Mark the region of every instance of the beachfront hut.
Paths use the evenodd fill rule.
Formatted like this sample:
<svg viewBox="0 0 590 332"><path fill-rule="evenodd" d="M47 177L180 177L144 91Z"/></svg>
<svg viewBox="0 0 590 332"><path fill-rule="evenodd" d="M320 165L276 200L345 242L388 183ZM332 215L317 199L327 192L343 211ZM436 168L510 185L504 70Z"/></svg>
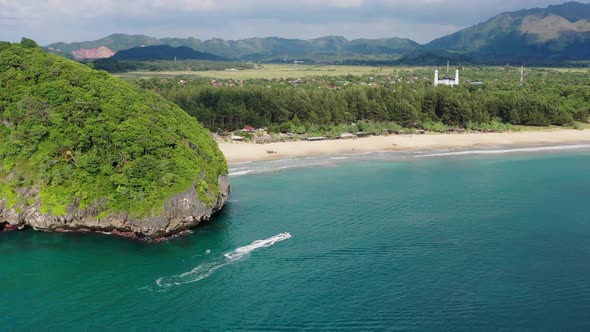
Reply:
<svg viewBox="0 0 590 332"><path fill-rule="evenodd" d="M232 135L231 138L233 141L240 142L244 141L244 137L236 135Z"/></svg>
<svg viewBox="0 0 590 332"><path fill-rule="evenodd" d="M246 126L242 129L242 132L254 132L255 130L256 129L248 125Z"/></svg>
<svg viewBox="0 0 590 332"><path fill-rule="evenodd" d="M351 133L347 132L340 134L340 139L350 139L357 138L357 136Z"/></svg>

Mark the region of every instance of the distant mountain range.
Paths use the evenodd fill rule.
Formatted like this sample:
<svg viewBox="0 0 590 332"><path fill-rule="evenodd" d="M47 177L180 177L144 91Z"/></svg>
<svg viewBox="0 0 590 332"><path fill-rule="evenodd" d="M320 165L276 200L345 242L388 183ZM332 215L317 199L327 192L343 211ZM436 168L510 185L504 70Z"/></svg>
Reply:
<svg viewBox="0 0 590 332"><path fill-rule="evenodd" d="M131 48L160 45L166 45L176 47L188 47L199 52L214 54L221 57L235 59L261 61L272 59L291 58L309 58L323 56L337 55L341 57L353 57L357 55L380 55L403 54L417 49L421 46L412 40L399 38L379 39L360 39L349 41L343 37L330 36L310 40L288 39L275 37L261 38L253 38L234 41L218 39L203 41L193 38L166 38L158 39L146 36L138 35L113 34L105 38L94 41L67 44L63 43L57 43L46 46L49 50L66 55L70 55L80 49L89 50L106 47L114 51L121 51Z"/></svg>
<svg viewBox="0 0 590 332"><path fill-rule="evenodd" d="M315 57L322 54L355 55L397 54L415 50L421 45L411 40L400 38L378 39L358 39L350 41L343 37L335 36L328 36L310 40L288 39L274 37L264 38L255 38L233 41L218 39L207 40L203 42L197 39L181 39L165 38L160 41L164 43L175 46L187 46L193 49L220 55L226 57L248 60L262 60L299 57Z"/></svg>
<svg viewBox="0 0 590 332"><path fill-rule="evenodd" d="M167 47L163 53L165 59L189 52L187 48L218 59L225 59L256 61L275 61L299 59L322 62L351 62L417 64L437 63L443 59L464 63L490 63L523 62L539 63L578 60L590 60L590 4L568 2L560 5L502 13L488 20L450 35L439 38L425 45L421 45L409 39L401 38L347 40L343 37L331 36L308 40L278 38L278 37L244 39L235 41L219 39L214 39L203 41L193 38L166 38L158 39L149 36L117 34L95 41L66 44L60 42L46 47L54 52L69 55L81 49L86 50L106 46L115 52L143 46L144 50L135 49L130 53L122 53L139 55L151 49L144 46L165 45L182 48L174 50ZM139 60L126 54L126 59ZM121 57L118 52L115 58Z"/></svg>
<svg viewBox="0 0 590 332"><path fill-rule="evenodd" d="M116 52L112 57L117 60L151 61L160 60L197 60L220 61L225 61L228 59L208 53L196 51L190 47L184 46L175 47L167 45L154 45L152 46L148 46L136 47L129 49Z"/></svg>

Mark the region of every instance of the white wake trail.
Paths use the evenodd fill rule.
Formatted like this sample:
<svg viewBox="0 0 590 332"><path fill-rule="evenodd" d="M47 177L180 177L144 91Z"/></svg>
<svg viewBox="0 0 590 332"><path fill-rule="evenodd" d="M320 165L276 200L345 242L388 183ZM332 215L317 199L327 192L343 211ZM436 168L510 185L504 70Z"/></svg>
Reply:
<svg viewBox="0 0 590 332"><path fill-rule="evenodd" d="M223 255L223 258L219 258L199 265L190 271L181 274L163 277L161 277L156 280L156 284L162 288L168 288L184 284L197 282L210 276L217 270L227 265L238 262L248 257L255 250L272 246L276 243L291 238L291 233L285 232L264 240L257 240L248 245L236 249Z"/></svg>
<svg viewBox="0 0 590 332"><path fill-rule="evenodd" d="M278 242L291 238L291 234L287 232L286 233L282 233L267 239L263 240L259 240L255 241L249 245L237 248L233 251L223 254L226 258L232 261L240 260L244 258L248 255L253 251L260 248L269 247L273 245Z"/></svg>

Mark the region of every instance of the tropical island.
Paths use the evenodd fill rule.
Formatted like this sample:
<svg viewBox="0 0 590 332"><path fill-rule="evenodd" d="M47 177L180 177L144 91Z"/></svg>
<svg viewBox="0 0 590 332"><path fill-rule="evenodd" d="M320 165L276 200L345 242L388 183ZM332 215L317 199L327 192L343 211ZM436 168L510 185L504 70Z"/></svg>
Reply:
<svg viewBox="0 0 590 332"><path fill-rule="evenodd" d="M5 230L30 227L41 231L81 231L110 233L151 240L170 236L190 229L222 208L230 189L225 158L215 142L200 124L177 106L150 92L142 90L108 74L45 52L33 40L23 39L21 43L1 43L0 49L0 228Z"/></svg>

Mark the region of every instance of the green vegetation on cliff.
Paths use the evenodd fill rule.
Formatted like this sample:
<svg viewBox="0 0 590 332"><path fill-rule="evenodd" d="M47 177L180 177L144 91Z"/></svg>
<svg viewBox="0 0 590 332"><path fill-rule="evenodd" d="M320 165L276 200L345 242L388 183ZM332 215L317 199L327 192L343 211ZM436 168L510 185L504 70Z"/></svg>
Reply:
<svg viewBox="0 0 590 332"><path fill-rule="evenodd" d="M144 91L108 74L60 57L45 53L31 40L25 39L19 44L0 43L0 201L4 200L7 206L40 204L40 211L60 215L90 206L96 207L101 216L111 212L125 212L137 217L155 215L162 211L165 201L173 195L197 186L200 200L210 204L217 197L219 176L227 174L227 165L221 152L202 125L175 105L150 92Z"/></svg>

